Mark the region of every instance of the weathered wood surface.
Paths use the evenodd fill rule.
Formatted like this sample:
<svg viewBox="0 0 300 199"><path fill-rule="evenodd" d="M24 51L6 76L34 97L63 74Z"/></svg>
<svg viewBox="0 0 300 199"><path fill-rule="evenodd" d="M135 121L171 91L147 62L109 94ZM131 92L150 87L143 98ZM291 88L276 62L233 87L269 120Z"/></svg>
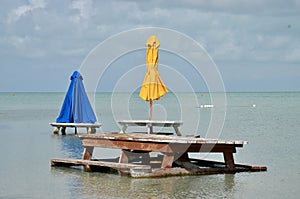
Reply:
<svg viewBox="0 0 300 199"><path fill-rule="evenodd" d="M223 173L230 173L256 171L265 171L268 169L264 166L252 166L248 165L236 164L234 168L227 168L223 162L211 161L203 160L191 159L193 163L189 163L190 165L188 166L185 164L183 168L182 167L164 168L153 168L149 165L141 165L128 163L124 163L101 161L80 160L76 159L58 159L51 159L51 166L62 166L66 167L75 166L93 166L103 168L101 167L109 168L113 168L117 170L122 172L122 174L128 175L135 178L162 177L184 175L205 175ZM212 165L221 165L224 167L217 166L213 167Z"/></svg>
<svg viewBox="0 0 300 199"><path fill-rule="evenodd" d="M158 135L139 133L130 133L126 134L112 133L104 134L84 134L76 135L82 139L82 144L85 148L82 160L66 159L53 159L50 163L54 166L65 165L63 166L82 165L86 170L90 170L90 167L112 168L117 170L122 175L129 175L133 177L159 177L177 175L197 175L204 174L227 173L231 173L247 171L266 171L267 167L236 164L233 155L236 151L236 147L241 147L248 142L244 141L230 140L207 139L195 137L173 136ZM122 150L117 162L93 161L91 160L94 147L115 148ZM222 153L224 158L224 162L211 161L189 158L188 152L211 152ZM151 157L149 152L161 152L157 157Z"/></svg>
<svg viewBox="0 0 300 199"><path fill-rule="evenodd" d="M187 151L190 152L208 152L235 153L236 151L236 147L241 147L248 142L242 141L222 140L208 139L188 137L178 136L173 136L153 135L136 133L124 134L112 133L107 134L98 134L92 135L82 134L77 136L82 139L82 143L84 147L93 146L95 147L112 148L130 150L137 150L157 152L168 153L183 153ZM230 154L225 157L230 157Z"/></svg>
<svg viewBox="0 0 300 199"><path fill-rule="evenodd" d="M215 161L211 160L207 160L191 158L189 160L194 164L195 164L201 167L201 166L212 167L226 167L226 163L224 162ZM234 164L234 167L237 168L242 168L247 170L248 171L267 171L267 167L265 166L256 166L241 164Z"/></svg>
<svg viewBox="0 0 300 199"><path fill-rule="evenodd" d="M55 159L51 159L51 166L91 166L108 167L120 169L142 169L144 170L151 169L151 166L149 165L142 165L127 163L108 162L104 161L83 160L77 159L71 159L65 158L67 159L61 158L53 158Z"/></svg>
<svg viewBox="0 0 300 199"><path fill-rule="evenodd" d="M161 168L172 168L174 160L182 156L183 155L187 156L187 152L218 152L223 154L224 158L227 168L234 169L234 160L233 155L236 151L236 147L241 147L248 142L242 141L223 140L209 139L197 138L193 137L173 136L155 135L136 133L123 134L115 133L109 133L105 134L88 135L84 134L78 135L82 140L82 145L86 147L85 154L88 147L93 147L114 148L123 150L120 156L120 162L128 163L129 155L130 153L126 152L126 150L130 151L134 151L157 152L163 153L163 158ZM131 156L135 153L131 153L130 157Z"/></svg>
<svg viewBox="0 0 300 199"><path fill-rule="evenodd" d="M139 133L128 133L124 134L114 133L106 133L104 134L95 134L91 135L87 134L81 134L77 136L81 138L81 139L86 140L92 139L93 140L110 140L121 141L142 142L148 142L163 143L190 144L217 144L234 145L237 147L241 147L245 144L248 144L248 141L230 140L213 139L197 138L193 137L177 136L155 135Z"/></svg>
<svg viewBox="0 0 300 199"><path fill-rule="evenodd" d="M180 136L182 135L178 127L184 123L180 121L166 121L148 120L122 120L117 122L122 126L121 131L121 133L125 133L126 130L128 126L144 126L148 128L148 134L152 134L153 132L153 128L154 126L163 127L173 127L175 131L176 135Z"/></svg>

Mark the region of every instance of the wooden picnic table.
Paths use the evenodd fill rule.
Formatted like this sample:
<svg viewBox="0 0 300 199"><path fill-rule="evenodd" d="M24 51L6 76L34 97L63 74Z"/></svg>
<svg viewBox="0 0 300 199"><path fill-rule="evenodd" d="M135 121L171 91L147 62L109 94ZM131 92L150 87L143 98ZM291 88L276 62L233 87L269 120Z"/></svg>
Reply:
<svg viewBox="0 0 300 199"><path fill-rule="evenodd" d="M145 164L149 164L149 152L159 152L163 154L163 159L161 164L161 168L171 168L174 161L180 158L183 160L188 158L188 152L209 153L223 153L225 163L227 168L234 169L235 165L233 155L236 151L236 147L243 147L243 145L248 143L245 141L222 140L214 139L209 139L180 136L153 135L149 134L135 133L128 133L124 134L116 133L106 133L104 134L81 134L77 136L82 140L82 144L85 148L83 156L83 160L90 160L92 157L94 147L112 148L121 149L121 154L119 159L119 163L128 163L132 156L134 156L137 152L139 155L144 154L143 160Z"/></svg>
<svg viewBox="0 0 300 199"><path fill-rule="evenodd" d="M81 134L77 135L82 141L82 145L85 149L83 154L82 159L56 158L51 160L51 166L83 166L86 171L100 171L109 172L111 168L117 170L122 175L129 175L132 177L159 177L177 175L196 175L207 174L228 173L258 171L266 171L268 167L262 166L255 166L239 164L235 163L233 155L236 151L236 147L241 147L248 142L246 141L211 139L181 136L172 136L141 133L125 133L113 132L115 133L93 134ZM121 152L120 157L108 159L94 159L93 152L95 147L119 149ZM225 161L216 161L193 158L188 155L189 152L196 153L222 153ZM156 153L150 155L151 151Z"/></svg>
<svg viewBox="0 0 300 199"><path fill-rule="evenodd" d="M173 127L175 131L176 135L181 136L181 133L179 129L179 126L183 124L181 121L164 121L146 120L122 120L117 122L122 126L121 128L121 132L119 133L125 133L127 127L132 126L143 126L147 127L147 132L148 134L152 134L153 132L153 127L157 126L158 127Z"/></svg>

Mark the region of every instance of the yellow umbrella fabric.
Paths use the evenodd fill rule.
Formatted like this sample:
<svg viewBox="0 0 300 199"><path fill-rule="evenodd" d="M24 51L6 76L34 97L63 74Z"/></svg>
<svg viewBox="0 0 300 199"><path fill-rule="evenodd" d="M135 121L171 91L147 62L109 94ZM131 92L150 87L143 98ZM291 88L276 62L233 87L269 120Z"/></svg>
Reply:
<svg viewBox="0 0 300 199"><path fill-rule="evenodd" d="M142 87L141 87L139 96L143 99L150 102L150 121L152 118L152 100L156 100L160 99L163 95L167 93L168 91L166 87L160 77L158 70L158 49L160 45L159 41L155 35L151 35L148 39L146 43L147 48L146 55L146 63L147 71L145 76L144 79Z"/></svg>

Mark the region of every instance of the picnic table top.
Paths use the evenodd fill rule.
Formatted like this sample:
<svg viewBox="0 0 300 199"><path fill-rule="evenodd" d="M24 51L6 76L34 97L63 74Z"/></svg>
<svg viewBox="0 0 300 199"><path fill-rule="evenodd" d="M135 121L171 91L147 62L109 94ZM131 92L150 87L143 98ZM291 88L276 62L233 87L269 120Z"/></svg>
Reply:
<svg viewBox="0 0 300 199"><path fill-rule="evenodd" d="M220 144L237 145L241 145L248 144L248 141L232 140L215 139L199 138L183 136L175 136L157 135L153 134L137 133L130 133L122 134L115 132L117 133L92 134L82 134L76 135L82 139L108 140L115 141L122 141L141 142L145 142L166 143L171 143L192 144Z"/></svg>

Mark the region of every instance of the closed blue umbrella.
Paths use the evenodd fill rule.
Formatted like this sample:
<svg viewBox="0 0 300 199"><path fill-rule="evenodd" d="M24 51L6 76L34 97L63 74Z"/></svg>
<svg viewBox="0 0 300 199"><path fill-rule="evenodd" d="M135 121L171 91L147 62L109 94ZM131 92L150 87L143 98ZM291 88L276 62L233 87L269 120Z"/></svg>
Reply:
<svg viewBox="0 0 300 199"><path fill-rule="evenodd" d="M71 82L63 103L60 114L56 121L58 123L94 123L97 121L95 115L88 98L82 81L83 79L81 75L78 71L76 71L72 74L71 78Z"/></svg>

